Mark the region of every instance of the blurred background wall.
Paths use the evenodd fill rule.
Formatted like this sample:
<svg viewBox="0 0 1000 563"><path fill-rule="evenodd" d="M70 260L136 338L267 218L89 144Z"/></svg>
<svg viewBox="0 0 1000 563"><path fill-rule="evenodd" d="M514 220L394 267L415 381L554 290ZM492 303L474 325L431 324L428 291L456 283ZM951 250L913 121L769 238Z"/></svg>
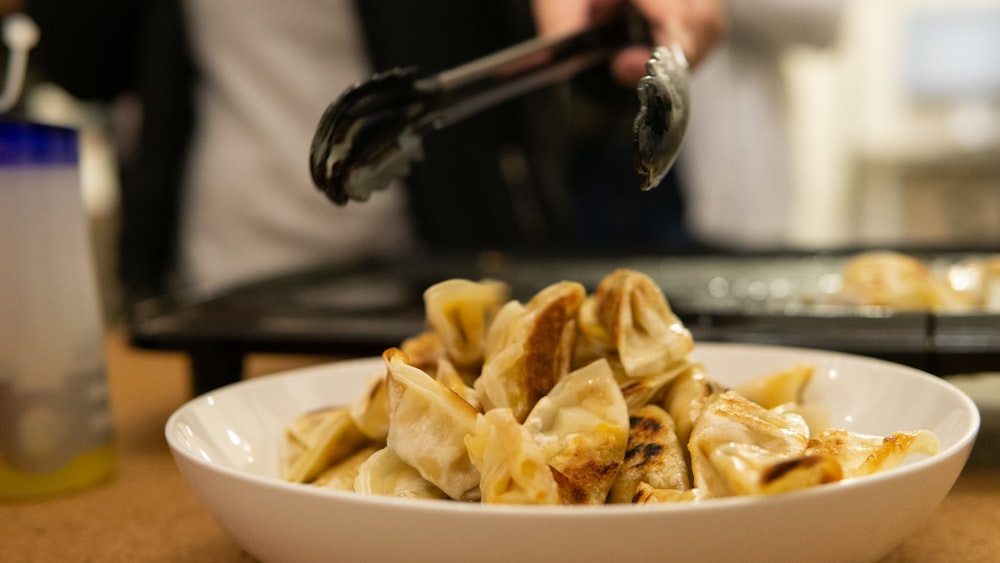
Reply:
<svg viewBox="0 0 1000 563"><path fill-rule="evenodd" d="M996 0L852 0L845 16L841 40L835 50L788 52L784 61L794 116L792 127L796 185L794 242L807 248L845 245L1000 246L1000 3Z"/></svg>

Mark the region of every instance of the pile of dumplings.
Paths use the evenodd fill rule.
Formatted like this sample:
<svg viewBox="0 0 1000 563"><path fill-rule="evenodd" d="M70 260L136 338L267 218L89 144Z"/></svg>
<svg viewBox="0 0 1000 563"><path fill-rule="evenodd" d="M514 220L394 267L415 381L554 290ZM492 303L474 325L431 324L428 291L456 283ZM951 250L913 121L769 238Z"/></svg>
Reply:
<svg viewBox="0 0 1000 563"><path fill-rule="evenodd" d="M642 272L620 269L606 275L590 296L580 283L565 281L548 286L525 303L509 299L509 287L500 281L451 279L429 287L424 294L428 330L384 352L385 370L356 403L303 414L287 429L283 477L290 481L367 494L505 504L573 504L695 502L720 497L782 493L895 467L909 453L935 454L939 447L936 437L926 429L878 437L824 427L822 413L800 400L814 368L800 364L778 373L764 374L737 389L728 389L708 377L703 366L690 358L695 342L654 282Z"/></svg>

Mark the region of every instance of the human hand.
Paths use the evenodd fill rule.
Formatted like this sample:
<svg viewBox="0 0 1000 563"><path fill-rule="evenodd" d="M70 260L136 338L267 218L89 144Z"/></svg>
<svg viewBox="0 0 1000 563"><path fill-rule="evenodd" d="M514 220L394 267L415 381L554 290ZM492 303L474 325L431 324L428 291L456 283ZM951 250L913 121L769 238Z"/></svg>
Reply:
<svg viewBox="0 0 1000 563"><path fill-rule="evenodd" d="M0 0L0 19L7 15L24 11L24 0Z"/></svg>
<svg viewBox="0 0 1000 563"><path fill-rule="evenodd" d="M691 67L696 66L722 38L725 30L725 20L723 10L723 0L630 0L648 21L654 43L658 45L669 45L675 41L680 44ZM559 35L577 31L625 0L533 0L533 9L536 26L540 35ZM624 49L614 57L611 63L612 73L618 81L626 85L633 85L646 74L645 65L651 55L651 48L637 46Z"/></svg>

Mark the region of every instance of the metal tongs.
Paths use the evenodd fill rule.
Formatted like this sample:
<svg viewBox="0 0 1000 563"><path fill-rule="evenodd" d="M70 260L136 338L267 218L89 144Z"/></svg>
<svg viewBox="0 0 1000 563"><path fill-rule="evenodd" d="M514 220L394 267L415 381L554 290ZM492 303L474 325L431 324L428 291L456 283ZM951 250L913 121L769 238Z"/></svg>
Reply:
<svg viewBox="0 0 1000 563"><path fill-rule="evenodd" d="M421 137L432 131L446 127L466 117L537 88L561 82L594 65L609 60L618 50L631 45L650 43L647 25L633 8L625 8L585 30L562 37L533 39L435 75L417 78L417 68L397 68L375 74L369 80L350 87L325 110L314 135L310 153L310 170L314 184L339 206L351 200L366 201L373 191L386 188L393 180L407 176L412 162L423 158ZM680 47L657 47L647 66L647 74L636 87L641 106L634 123L635 163L643 191L657 186L675 161L686 126L689 106L687 64Z"/></svg>

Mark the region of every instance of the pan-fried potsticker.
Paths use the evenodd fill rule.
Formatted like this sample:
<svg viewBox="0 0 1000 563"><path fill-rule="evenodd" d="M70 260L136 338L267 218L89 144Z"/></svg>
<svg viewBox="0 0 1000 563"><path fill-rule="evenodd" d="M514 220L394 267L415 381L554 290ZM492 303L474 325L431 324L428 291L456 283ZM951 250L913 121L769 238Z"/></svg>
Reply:
<svg viewBox="0 0 1000 563"><path fill-rule="evenodd" d="M609 366L605 360L598 360L569 374L559 381L553 389L534 406L524 423L542 449L543 454L555 477L563 504L604 504L621 466L627 445L629 425L627 407Z"/></svg>
<svg viewBox="0 0 1000 563"><path fill-rule="evenodd" d="M798 365L789 369L776 372L755 378L735 388L739 394L764 407L769 409L788 404L800 404L803 400L804 390L813 377L814 366L808 365Z"/></svg>
<svg viewBox="0 0 1000 563"><path fill-rule="evenodd" d="M742 495L773 494L836 481L843 477L840 465L831 457L823 455L807 455L806 450L809 440L809 429L804 419L795 413L779 413L766 409L732 391L727 391L720 394L707 404L694 425L689 444L694 485L714 497Z"/></svg>
<svg viewBox="0 0 1000 563"><path fill-rule="evenodd" d="M453 364L446 358L441 358L438 361L434 375L435 380L454 392L471 405L474 409L478 411L482 410L477 391L467 384L465 379Z"/></svg>
<svg viewBox="0 0 1000 563"><path fill-rule="evenodd" d="M813 376L815 368L810 365L796 365L788 369L757 377L735 388L736 392L756 403L777 413L794 413L803 416L812 434L829 427L829 416L825 409L816 404L805 401L805 391Z"/></svg>
<svg viewBox="0 0 1000 563"><path fill-rule="evenodd" d="M476 432L466 440L471 459L482 475L480 486L484 502L497 503L554 504L604 504L623 460L627 441L628 421L627 408L606 361L600 360L564 376L533 408L522 425L508 408L491 409L478 417Z"/></svg>
<svg viewBox="0 0 1000 563"><path fill-rule="evenodd" d="M447 499L448 495L421 476L420 472L405 462L391 449L387 447L374 452L359 465L352 489L358 493L408 498Z"/></svg>
<svg viewBox="0 0 1000 563"><path fill-rule="evenodd" d="M421 476L441 489L452 498L458 500L470 500L478 497L479 473L470 461L465 445L465 436L474 432L477 411L457 394L422 371L408 364L404 355L399 349L388 349L383 356L387 365L390 409L390 421L387 444L404 462L418 470Z"/></svg>
<svg viewBox="0 0 1000 563"><path fill-rule="evenodd" d="M633 501L640 484L646 484L649 488L674 490L679 493L690 489L688 470L683 449L677 437L672 417L663 409L655 405L644 405L629 415L629 436L623 465L608 497L608 502L617 503L629 503Z"/></svg>
<svg viewBox="0 0 1000 563"><path fill-rule="evenodd" d="M577 364L588 362L597 357L615 355L628 377L642 377L670 371L676 364L684 363L695 345L690 333L674 314L659 287L647 275L633 270L619 269L604 277L582 306L579 313L580 343L577 347Z"/></svg>
<svg viewBox="0 0 1000 563"><path fill-rule="evenodd" d="M425 310L428 324L440 338L446 357L459 369L479 370L483 360L483 348L488 328L496 311L508 300L509 286L503 282L488 280L478 282L462 279L451 279L431 285L424 293Z"/></svg>
<svg viewBox="0 0 1000 563"><path fill-rule="evenodd" d="M480 487L482 495L482 502L496 504L560 504L559 489L541 446L534 439L530 431L516 420L511 410L507 408L498 408L479 415L477 419L476 432L465 439L471 461L481 473Z"/></svg>
<svg viewBox="0 0 1000 563"><path fill-rule="evenodd" d="M358 475L360 466L373 454L381 448L374 445L367 445L323 471L311 484L334 490L355 491L355 482Z"/></svg>
<svg viewBox="0 0 1000 563"><path fill-rule="evenodd" d="M638 486L632 501L635 504L675 503L684 502L694 502L711 498L703 491L699 489L675 490L677 489L659 489L652 486L647 483L641 482Z"/></svg>
<svg viewBox="0 0 1000 563"><path fill-rule="evenodd" d="M969 308L962 295L934 275L930 268L915 257L900 252L876 250L855 254L845 265L843 271L843 285L840 291L830 298L833 303L861 306L879 306L902 310L961 310Z"/></svg>
<svg viewBox="0 0 1000 563"><path fill-rule="evenodd" d="M570 370L576 330L575 318L586 293L582 285L574 282L558 282L540 291L522 308L512 305L499 313L503 324L500 330L489 335L490 342L482 371L474 386L485 409L510 408L516 419L522 422L535 403L549 392L556 383Z"/></svg>
<svg viewBox="0 0 1000 563"><path fill-rule="evenodd" d="M861 434L839 429L827 429L810 438L807 448L809 454L830 456L838 460L843 469L845 477L854 477L866 475L894 467L910 454L920 454L933 455L939 452L940 446L938 439L934 434L926 430L906 432L897 432L885 437Z"/></svg>
<svg viewBox="0 0 1000 563"><path fill-rule="evenodd" d="M695 363L689 366L671 382L663 399L660 404L672 416L679 442L684 445L688 444L692 430L705 405L724 390L722 386L707 376L703 364Z"/></svg>
<svg viewBox="0 0 1000 563"><path fill-rule="evenodd" d="M660 372L638 377L629 377L612 357L609 362L612 366L614 373L630 411L640 408L650 403L655 404L664 399L672 381L691 367L688 362L679 362Z"/></svg>
<svg viewBox="0 0 1000 563"><path fill-rule="evenodd" d="M389 398L386 371L372 379L366 391L349 409L350 417L360 432L372 441L384 443L388 436L389 420Z"/></svg>
<svg viewBox="0 0 1000 563"><path fill-rule="evenodd" d="M347 407L332 407L305 414L300 417L287 429L286 433L282 476L290 482L310 482L326 469L364 445L367 439L353 422Z"/></svg>

